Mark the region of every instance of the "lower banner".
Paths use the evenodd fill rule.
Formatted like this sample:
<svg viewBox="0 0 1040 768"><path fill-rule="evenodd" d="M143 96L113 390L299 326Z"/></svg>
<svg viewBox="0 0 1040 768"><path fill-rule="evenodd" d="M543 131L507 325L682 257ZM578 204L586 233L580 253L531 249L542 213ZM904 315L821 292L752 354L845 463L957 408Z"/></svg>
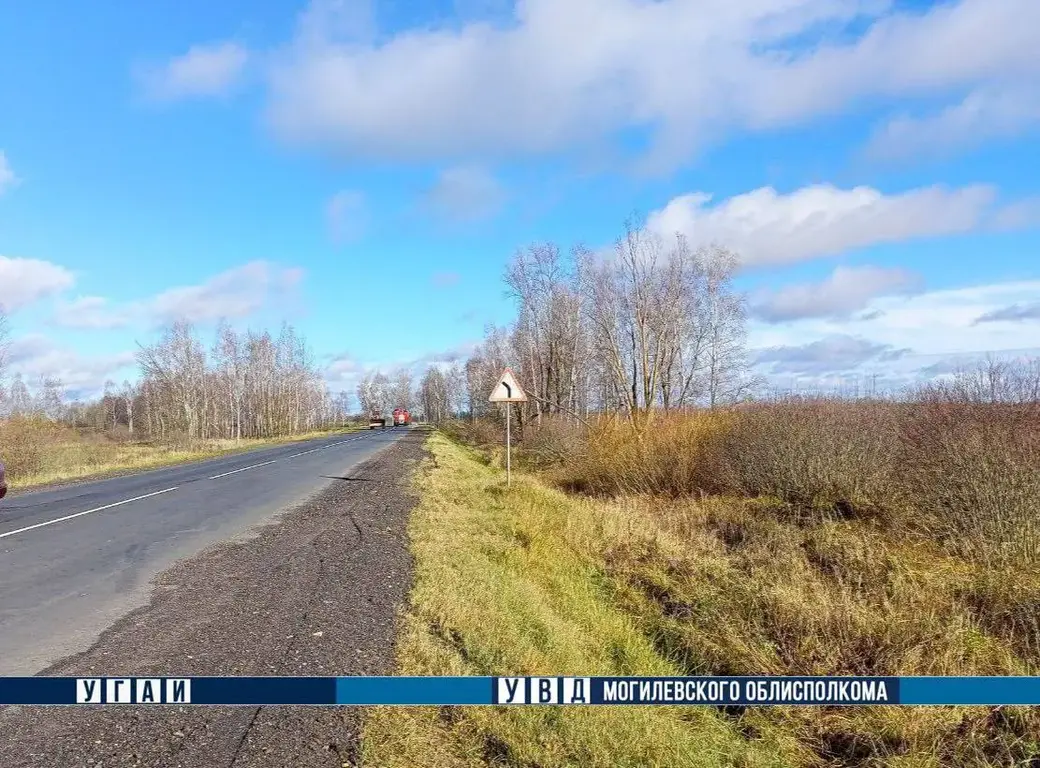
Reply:
<svg viewBox="0 0 1040 768"><path fill-rule="evenodd" d="M503 677L0 677L0 706L13 705L299 705L308 706L435 705L698 705L731 706L810 705L843 706L880 705L1040 705L1040 677Z"/></svg>

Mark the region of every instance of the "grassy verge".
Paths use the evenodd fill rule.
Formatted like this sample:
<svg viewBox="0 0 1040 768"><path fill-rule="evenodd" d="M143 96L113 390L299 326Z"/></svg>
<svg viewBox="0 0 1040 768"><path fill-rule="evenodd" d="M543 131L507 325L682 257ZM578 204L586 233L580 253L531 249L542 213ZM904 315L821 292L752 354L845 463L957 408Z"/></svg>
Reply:
<svg viewBox="0 0 1040 768"><path fill-rule="evenodd" d="M412 532L417 571L412 610L405 619L399 650L399 673L435 675L554 674L679 674L681 668L660 653L632 616L617 604L613 590L594 551L574 543L598 523L595 507L521 477L508 492L502 487L501 473L486 466L471 452L436 434L429 441L434 460L420 480L423 499L413 515ZM749 744L727 720L705 709L569 707L565 709L487 708L474 709L388 708L375 710L368 722L364 744L366 764L382 766L477 766L504 759L513 764L552 766L720 765L779 765L764 744Z"/></svg>
<svg viewBox="0 0 1040 768"><path fill-rule="evenodd" d="M430 441L432 458L419 480L422 496L411 525L417 580L398 644L399 673L420 675L803 674L1035 674L1040 673L1040 575L1029 569L998 571L957 558L939 547L888 534L870 520L791 520L769 499L683 498L668 501L630 494L603 501L567 495L521 473L511 490L478 454L435 434ZM383 708L372 711L363 743L366 764L377 766L679 766L842 765L935 766L1028 765L1040 752L1040 712L1013 708L763 708L727 713L710 708Z"/></svg>
<svg viewBox="0 0 1040 768"><path fill-rule="evenodd" d="M187 448L139 443L75 440L63 440L47 445L38 470L26 473L10 473L8 481L12 491L23 490L75 481L103 478L250 451L265 447L307 440L334 434L360 431L360 427L351 426L325 431L319 431L277 438L209 441Z"/></svg>

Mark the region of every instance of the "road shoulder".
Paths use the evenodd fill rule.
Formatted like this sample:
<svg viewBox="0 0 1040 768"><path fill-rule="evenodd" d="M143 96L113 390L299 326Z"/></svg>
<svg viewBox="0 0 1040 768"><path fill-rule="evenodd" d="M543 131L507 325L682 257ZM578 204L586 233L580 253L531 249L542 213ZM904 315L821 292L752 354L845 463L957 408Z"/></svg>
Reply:
<svg viewBox="0 0 1040 768"><path fill-rule="evenodd" d="M423 452L423 432L413 432L359 466L309 502L281 516L276 523L257 529L256 537L218 545L160 574L151 602L113 625L90 650L49 667L44 675L372 675L392 672L397 611L406 599L413 572L407 537L408 517L417 500L408 479ZM69 708L9 708L0 715L0 764L8 767L69 765L136 766L339 766L355 764L360 720L357 710L338 708L247 707L229 708Z"/></svg>

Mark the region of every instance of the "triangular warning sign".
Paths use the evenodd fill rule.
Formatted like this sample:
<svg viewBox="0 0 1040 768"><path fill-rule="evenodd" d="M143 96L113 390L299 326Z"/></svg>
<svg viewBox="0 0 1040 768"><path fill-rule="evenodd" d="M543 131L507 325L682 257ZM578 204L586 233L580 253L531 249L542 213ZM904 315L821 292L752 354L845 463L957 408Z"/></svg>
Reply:
<svg viewBox="0 0 1040 768"><path fill-rule="evenodd" d="M493 390L489 398L489 402L524 402L528 399L523 390L517 382L513 373L508 367L502 373L496 386Z"/></svg>

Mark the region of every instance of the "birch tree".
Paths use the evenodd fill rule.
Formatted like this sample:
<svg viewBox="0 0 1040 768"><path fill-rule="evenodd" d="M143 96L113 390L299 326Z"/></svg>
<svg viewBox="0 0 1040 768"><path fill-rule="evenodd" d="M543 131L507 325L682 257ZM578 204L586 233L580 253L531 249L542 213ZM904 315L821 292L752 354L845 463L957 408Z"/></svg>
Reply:
<svg viewBox="0 0 1040 768"><path fill-rule="evenodd" d="M406 368L401 368L395 374L392 382L389 387L390 393L389 398L395 408L398 407L409 411L413 406L412 402L413 392L413 378L411 372Z"/></svg>

